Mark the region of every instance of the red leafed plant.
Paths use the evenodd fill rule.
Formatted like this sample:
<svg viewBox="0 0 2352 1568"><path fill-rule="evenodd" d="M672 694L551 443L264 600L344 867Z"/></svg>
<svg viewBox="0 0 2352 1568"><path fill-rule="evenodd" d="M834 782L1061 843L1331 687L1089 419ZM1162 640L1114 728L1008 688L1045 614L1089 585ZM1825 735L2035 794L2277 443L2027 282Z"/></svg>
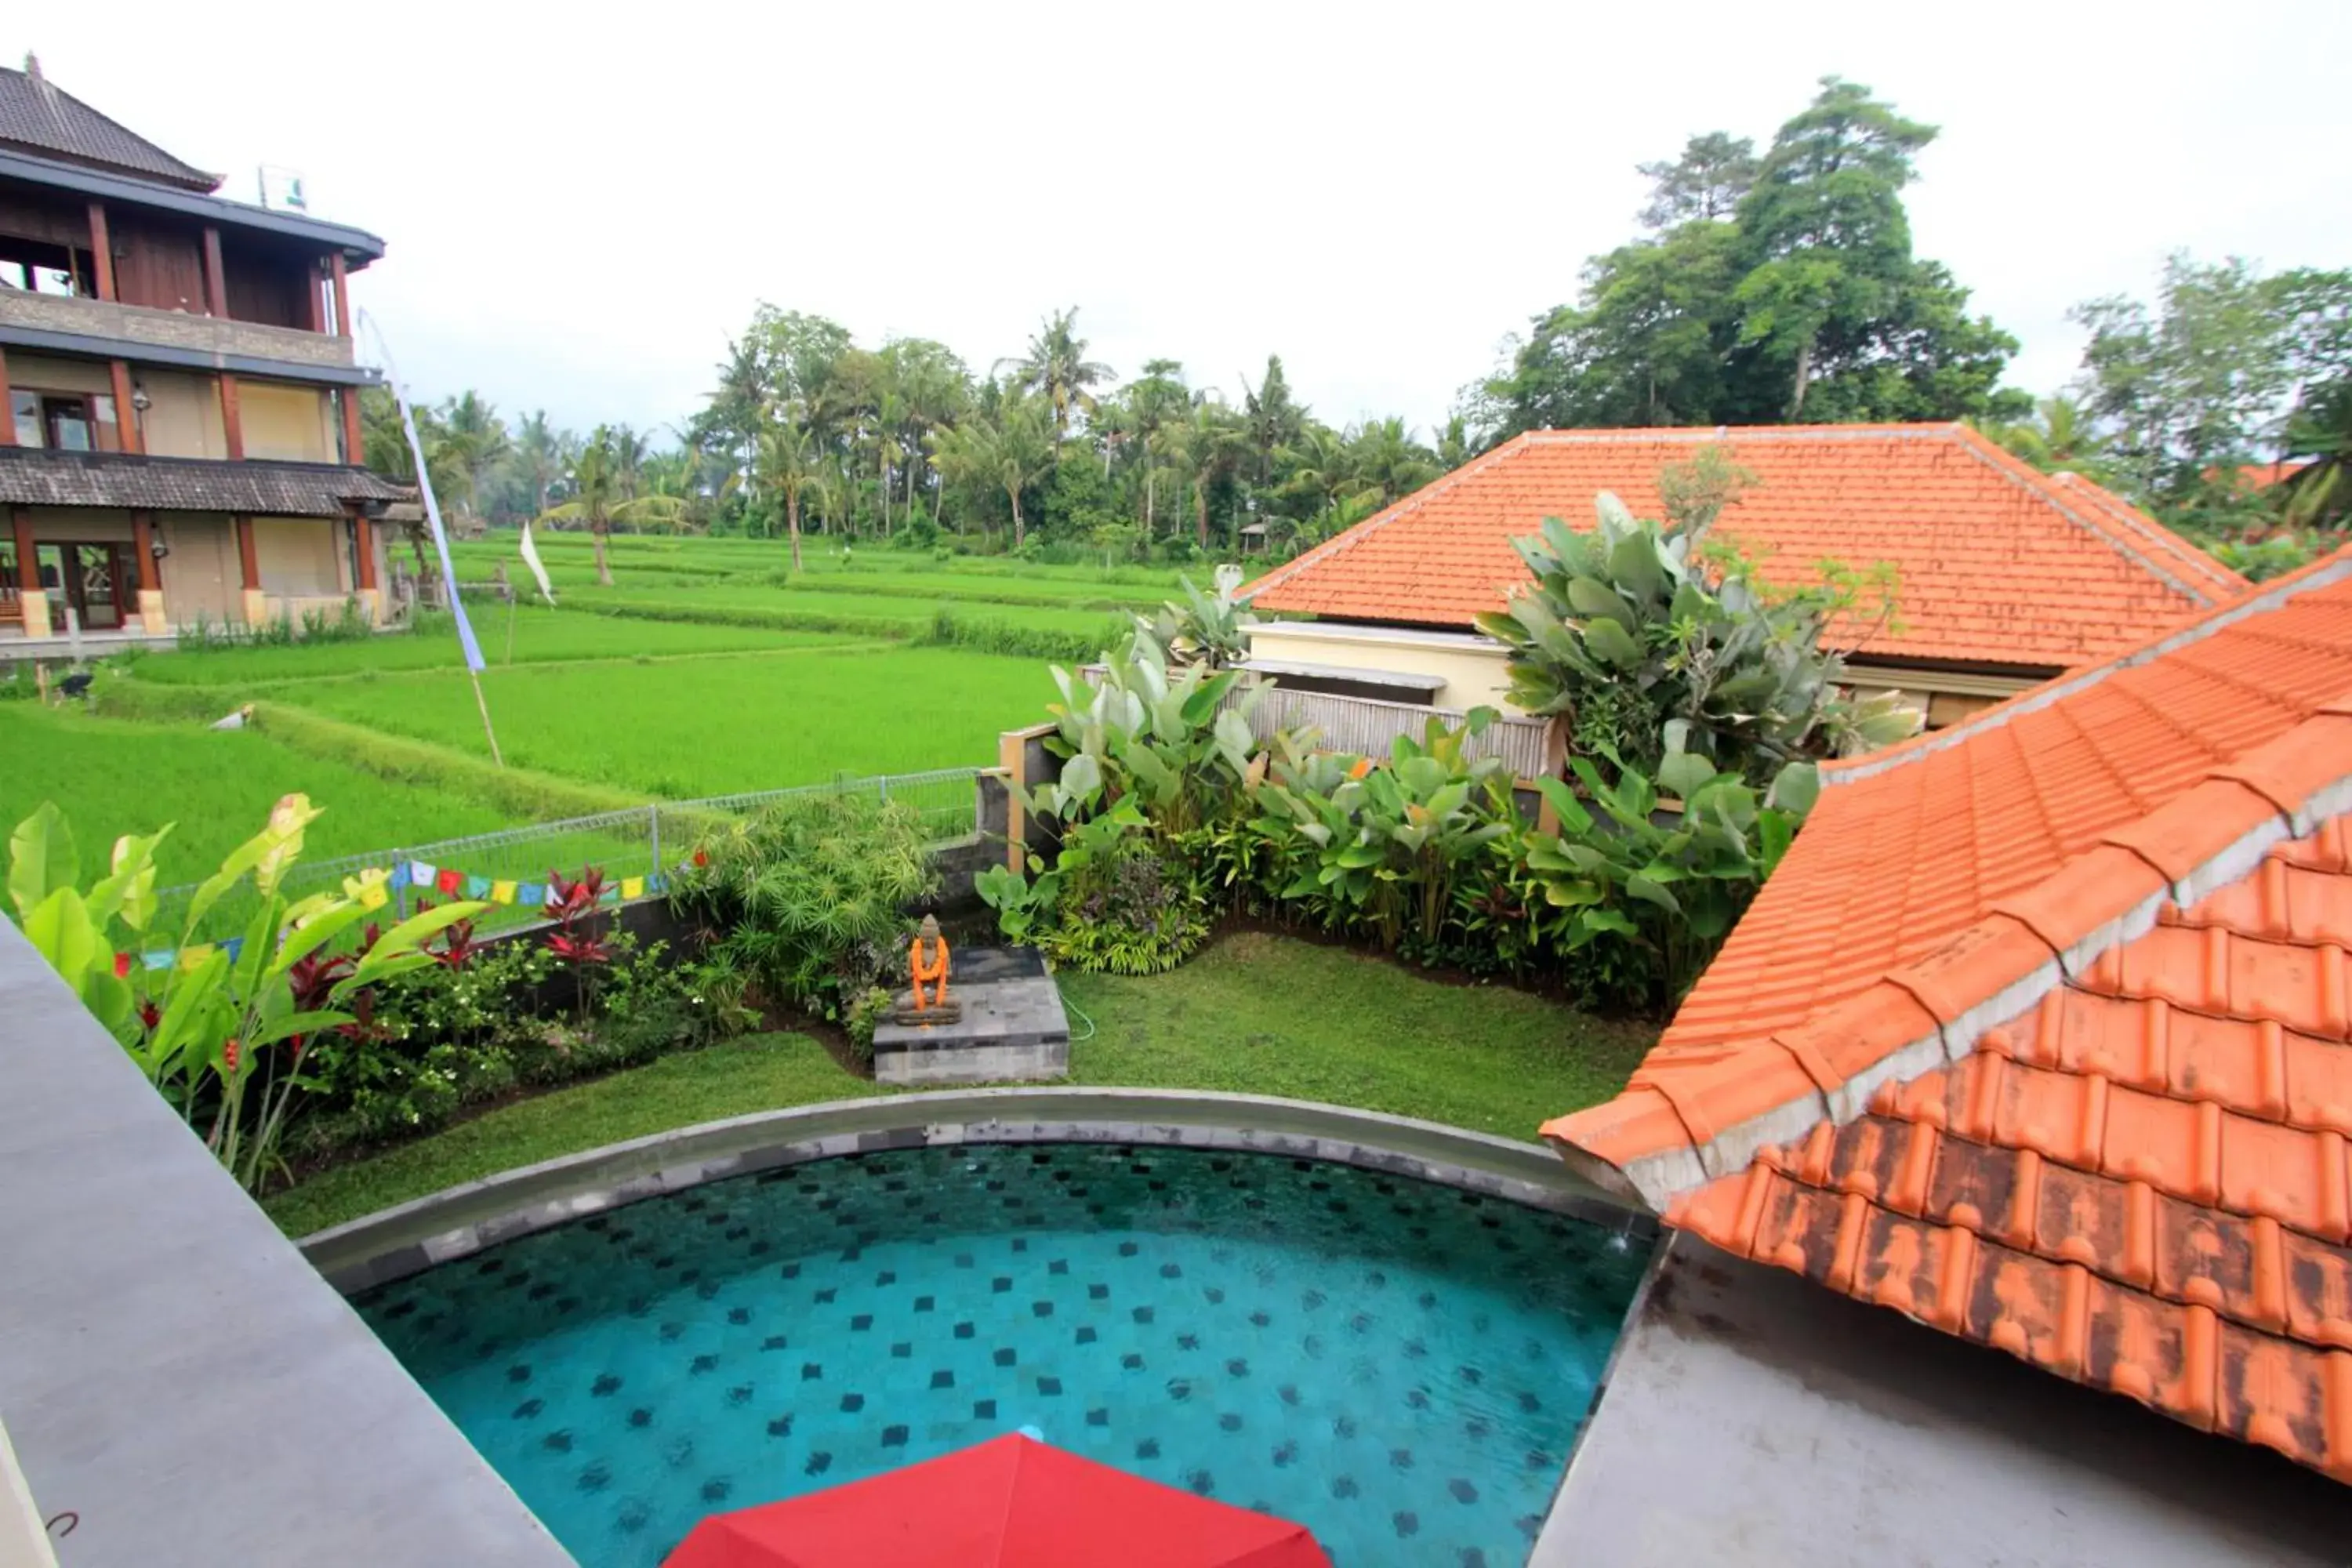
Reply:
<svg viewBox="0 0 2352 1568"><path fill-rule="evenodd" d="M551 869L544 911L558 928L547 933L546 948L572 969L579 1019L583 1025L589 1007L594 970L609 963L614 955L611 944L589 924L597 913L605 879L600 867L586 866L575 879Z"/></svg>

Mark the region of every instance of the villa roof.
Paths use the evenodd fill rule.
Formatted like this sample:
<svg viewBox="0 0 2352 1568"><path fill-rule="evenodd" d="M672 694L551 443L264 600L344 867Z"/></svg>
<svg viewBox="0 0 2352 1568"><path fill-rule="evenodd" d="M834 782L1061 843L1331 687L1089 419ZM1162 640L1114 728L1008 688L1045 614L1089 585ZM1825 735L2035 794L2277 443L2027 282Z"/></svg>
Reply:
<svg viewBox="0 0 2352 1568"><path fill-rule="evenodd" d="M1570 1163L1713 1243L2155 1408L2352 1479L2352 549L2118 658L2009 700L1950 729L1824 771L1824 790L1806 829L1623 1093L1543 1128Z"/></svg>
<svg viewBox="0 0 2352 1568"><path fill-rule="evenodd" d="M1895 568L1898 626L1868 637L1868 653L1880 659L1948 661L2055 671L2117 653L2247 590L2247 582L2137 510L2084 479L2039 473L1961 424L1549 431L1523 434L1244 588L1255 607L1354 620L1466 626L1529 580L1510 542L1535 532L1548 515L1590 529L1596 493L1612 489L1639 515L1662 515L1658 472L1716 444L1758 481L1723 513L1717 531L1756 556L1768 581L1811 581L1825 558L1859 570L1885 561ZM1832 622L1828 640L1867 637L1866 625Z"/></svg>
<svg viewBox="0 0 2352 1568"><path fill-rule="evenodd" d="M36 68L26 72L0 68L0 149L98 168L139 179L209 194L220 184L218 176L197 170L47 81Z"/></svg>

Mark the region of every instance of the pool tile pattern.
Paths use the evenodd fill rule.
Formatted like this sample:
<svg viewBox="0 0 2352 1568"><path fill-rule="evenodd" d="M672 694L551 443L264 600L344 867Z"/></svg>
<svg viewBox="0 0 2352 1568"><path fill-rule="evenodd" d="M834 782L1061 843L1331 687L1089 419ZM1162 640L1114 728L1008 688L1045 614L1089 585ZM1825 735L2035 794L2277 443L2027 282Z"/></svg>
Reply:
<svg viewBox="0 0 2352 1568"><path fill-rule="evenodd" d="M1068 1145L939 1148L830 1160L710 1185L530 1237L374 1290L357 1303L388 1344L586 1568L651 1568L700 1516L853 1480L1028 1425L1059 1446L1169 1484L1302 1521L1342 1565L1524 1563L1636 1285L1647 1249L1584 1222L1378 1173L1261 1155Z"/></svg>

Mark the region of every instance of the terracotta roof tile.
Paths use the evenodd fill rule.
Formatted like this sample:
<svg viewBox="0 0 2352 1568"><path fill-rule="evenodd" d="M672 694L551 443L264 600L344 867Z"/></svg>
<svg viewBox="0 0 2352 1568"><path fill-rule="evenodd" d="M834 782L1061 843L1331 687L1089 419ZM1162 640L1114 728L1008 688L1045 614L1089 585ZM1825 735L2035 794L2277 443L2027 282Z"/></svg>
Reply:
<svg viewBox="0 0 2352 1568"><path fill-rule="evenodd" d="M2153 644L1880 756L1832 768L1813 820L1620 1101L1548 1124L1562 1152L1717 1245L1814 1279L2352 1482L2352 550ZM1665 1122L1639 1107L1702 1104L1703 1118Z"/></svg>
<svg viewBox="0 0 2352 1568"><path fill-rule="evenodd" d="M2077 476L2047 476L2025 466L1961 425L1534 432L1513 440L1261 579L1247 591L1260 608L1349 619L1466 626L1528 580L1510 541L1535 532L1547 515L1590 528L1595 494L1612 489L1639 514L1661 515L1656 475L1706 444L1720 444L1760 482L1724 513L1717 530L1759 557L1765 576L1782 583L1809 580L1826 558L1860 569L1884 560L1896 567L1899 632L1881 631L1867 643L1873 655L2060 668L2110 656L2247 589L2245 581L2111 493ZM1831 638L1862 637L1866 626L1833 624Z"/></svg>

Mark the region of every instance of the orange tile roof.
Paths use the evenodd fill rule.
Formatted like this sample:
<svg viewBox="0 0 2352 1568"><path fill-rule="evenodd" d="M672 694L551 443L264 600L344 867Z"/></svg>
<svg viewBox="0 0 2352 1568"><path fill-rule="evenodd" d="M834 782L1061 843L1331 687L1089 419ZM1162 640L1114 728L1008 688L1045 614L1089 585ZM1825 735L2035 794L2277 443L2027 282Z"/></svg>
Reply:
<svg viewBox="0 0 2352 1568"><path fill-rule="evenodd" d="M1796 845L1622 1096L1543 1129L1571 1163L1717 1245L1820 1282L2352 1481L2352 549L2120 658L2010 700L1955 727L1825 771L1822 800Z"/></svg>
<svg viewBox="0 0 2352 1568"><path fill-rule="evenodd" d="M1859 569L1885 560L1896 567L1899 629L1869 638L1872 656L2063 668L2111 655L2246 591L2247 582L2115 496L2079 478L2044 476L1960 424L1532 432L1516 438L1244 588L1257 608L1347 619L1458 626L1496 608L1528 577L1510 542L1535 532L1547 515L1590 528L1597 492L1612 489L1639 515L1662 516L1657 473L1714 443L1759 477L1759 484L1725 511L1717 529L1759 557L1764 576L1785 583L1810 580L1825 558ZM1831 641L1868 629L1832 624Z"/></svg>

